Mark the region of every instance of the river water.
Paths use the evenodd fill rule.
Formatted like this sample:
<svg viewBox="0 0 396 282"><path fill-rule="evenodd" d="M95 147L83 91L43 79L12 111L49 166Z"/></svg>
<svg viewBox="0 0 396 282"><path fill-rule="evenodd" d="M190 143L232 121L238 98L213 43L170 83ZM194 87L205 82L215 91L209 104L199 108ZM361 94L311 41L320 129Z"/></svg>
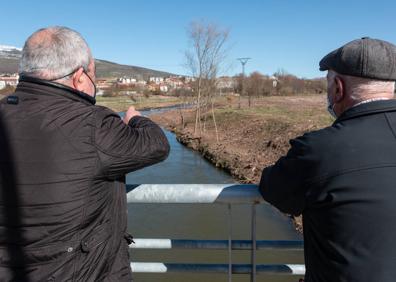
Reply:
<svg viewBox="0 0 396 282"><path fill-rule="evenodd" d="M175 204L171 205L159 204L129 204L128 209L128 230L136 238L206 239L226 240L228 236L228 223L227 206L219 204L214 205L206 204ZM231 176L209 163L198 154L178 143L173 133L165 131L171 147L170 156L163 162L127 175L127 184L190 184L235 183ZM208 263L228 263L228 251L206 250L154 250L132 249L130 253L132 261L139 262ZM257 240L302 240L302 236L295 231L290 219L269 205L257 205ZM168 282L180 282L227 281L227 274L152 274L134 273L135 282L163 281ZM250 239L250 221L251 205L233 205L232 210L232 236L234 240L243 239ZM257 252L257 264L275 264L279 263L298 264L304 263L302 251L265 250ZM279 275L258 275L257 281L280 282L290 282L298 281L298 277ZM233 263L250 263L250 251L232 251ZM232 281L239 282L251 281L248 275L233 275Z"/></svg>

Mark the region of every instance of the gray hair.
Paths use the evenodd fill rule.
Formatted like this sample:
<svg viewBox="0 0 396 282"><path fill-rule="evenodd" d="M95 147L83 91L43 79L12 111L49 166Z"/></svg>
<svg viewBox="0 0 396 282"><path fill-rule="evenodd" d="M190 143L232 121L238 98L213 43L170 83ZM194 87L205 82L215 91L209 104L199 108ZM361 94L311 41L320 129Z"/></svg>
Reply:
<svg viewBox="0 0 396 282"><path fill-rule="evenodd" d="M388 81L378 80L367 78L344 75L332 71L342 78L345 83L347 92L352 101L361 102L369 98L377 98L381 97L392 96L395 90L395 81Z"/></svg>
<svg viewBox="0 0 396 282"><path fill-rule="evenodd" d="M41 29L32 34L26 41L22 51L22 57L20 61L19 71L20 75L26 75L48 80L56 80L64 77L81 67L88 72L88 66L92 58L90 50L86 42L79 33L71 29L64 27L55 26Z"/></svg>

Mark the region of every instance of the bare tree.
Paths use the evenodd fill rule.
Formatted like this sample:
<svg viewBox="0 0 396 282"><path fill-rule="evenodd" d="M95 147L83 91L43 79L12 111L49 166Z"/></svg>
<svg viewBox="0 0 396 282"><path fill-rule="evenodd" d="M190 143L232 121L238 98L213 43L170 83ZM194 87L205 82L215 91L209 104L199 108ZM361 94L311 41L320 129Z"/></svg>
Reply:
<svg viewBox="0 0 396 282"><path fill-rule="evenodd" d="M257 97L263 94L264 92L265 84L264 86L265 81L265 77L260 73L256 71L252 73L251 73L248 79L248 85L247 89L249 100L249 108L251 104L251 97Z"/></svg>
<svg viewBox="0 0 396 282"><path fill-rule="evenodd" d="M196 95L196 108L195 119L194 134L201 136L202 130L201 118L202 112L202 107L211 105L212 110L212 115L215 127L217 140L218 138L218 133L215 119L213 103L213 98L217 75L218 75L225 60L227 51L225 46L230 32L226 29L223 29L214 24L202 22L192 22L188 29L188 37L190 41L190 47L186 52L186 65L192 75L196 80L194 87L194 92Z"/></svg>

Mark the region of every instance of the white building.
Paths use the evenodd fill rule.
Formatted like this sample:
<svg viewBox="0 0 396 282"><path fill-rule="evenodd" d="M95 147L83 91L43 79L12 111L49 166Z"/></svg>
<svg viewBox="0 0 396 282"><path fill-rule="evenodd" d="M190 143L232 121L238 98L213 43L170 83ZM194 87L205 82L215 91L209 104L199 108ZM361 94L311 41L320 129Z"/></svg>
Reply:
<svg viewBox="0 0 396 282"><path fill-rule="evenodd" d="M168 86L166 85L160 85L160 91L163 92L168 92Z"/></svg>
<svg viewBox="0 0 396 282"><path fill-rule="evenodd" d="M11 86L16 86L18 83L19 79L19 75L17 74L10 75L8 75L0 76L0 81L3 82L1 83L6 85L3 88L8 85Z"/></svg>
<svg viewBox="0 0 396 282"><path fill-rule="evenodd" d="M164 78L162 77L149 77L149 82L154 82L155 84L159 84L163 82L164 80Z"/></svg>
<svg viewBox="0 0 396 282"><path fill-rule="evenodd" d="M272 84L273 88L276 88L278 84L279 81L277 77L273 76L272 77L271 75L270 80L272 80Z"/></svg>
<svg viewBox="0 0 396 282"><path fill-rule="evenodd" d="M185 81L186 83L191 82L193 82L197 79L194 77L187 77L189 76L185 77Z"/></svg>
<svg viewBox="0 0 396 282"><path fill-rule="evenodd" d="M143 85L143 86L147 84L148 83L144 80L138 80L137 83L139 85Z"/></svg>
<svg viewBox="0 0 396 282"><path fill-rule="evenodd" d="M165 82L169 87L178 89L182 88L182 87L184 84L181 77L170 77L165 79Z"/></svg>
<svg viewBox="0 0 396 282"><path fill-rule="evenodd" d="M125 84L133 84L137 82L136 78L128 77L123 77L118 80L120 82L118 83Z"/></svg>
<svg viewBox="0 0 396 282"><path fill-rule="evenodd" d="M216 83L218 89L233 89L237 84L236 80L232 77L218 77Z"/></svg>

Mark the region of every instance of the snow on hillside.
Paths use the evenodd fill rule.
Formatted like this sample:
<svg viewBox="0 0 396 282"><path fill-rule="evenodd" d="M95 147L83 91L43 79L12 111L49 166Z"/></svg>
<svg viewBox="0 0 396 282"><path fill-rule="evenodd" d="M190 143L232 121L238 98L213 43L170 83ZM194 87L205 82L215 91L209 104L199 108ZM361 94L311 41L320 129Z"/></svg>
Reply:
<svg viewBox="0 0 396 282"><path fill-rule="evenodd" d="M22 51L22 48L13 47L13 46L4 45L0 45L0 51Z"/></svg>
<svg viewBox="0 0 396 282"><path fill-rule="evenodd" d="M22 49L20 48L15 47L6 45L0 45L0 58L19 58L21 57L21 53Z"/></svg>

